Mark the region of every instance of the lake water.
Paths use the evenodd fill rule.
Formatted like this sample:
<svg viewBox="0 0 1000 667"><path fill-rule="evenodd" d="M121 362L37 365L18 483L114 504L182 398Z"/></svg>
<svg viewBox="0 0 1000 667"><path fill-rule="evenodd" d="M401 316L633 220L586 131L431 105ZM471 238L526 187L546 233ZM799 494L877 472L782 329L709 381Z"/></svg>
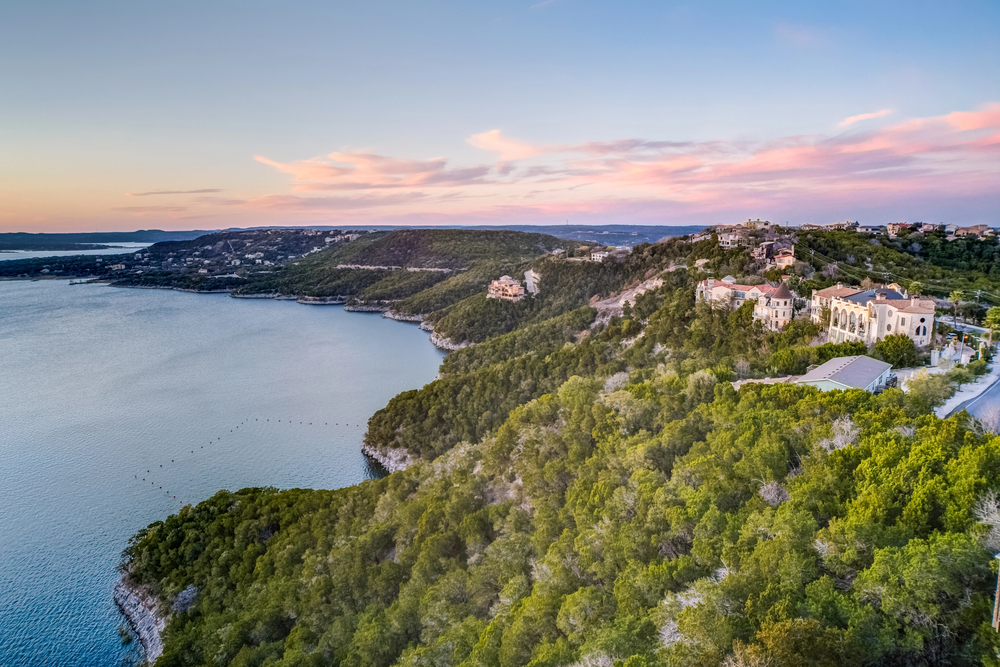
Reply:
<svg viewBox="0 0 1000 667"><path fill-rule="evenodd" d="M368 418L399 392L420 387L435 377L442 355L415 326L328 306L303 306L290 301L248 300L156 290L115 289L102 285L68 285L67 281L0 282L0 665L121 665L142 659L137 641L124 648L116 630L124 623L111 598L120 553L136 530L222 490L257 486L333 488L354 484L377 474L359 450Z"/></svg>
<svg viewBox="0 0 1000 667"><path fill-rule="evenodd" d="M0 252L0 261L49 257L58 257L84 255L98 256L128 254L149 247L150 243L122 242L110 242L116 247L94 250L82 250L54 251L50 250L36 251L9 251Z"/></svg>

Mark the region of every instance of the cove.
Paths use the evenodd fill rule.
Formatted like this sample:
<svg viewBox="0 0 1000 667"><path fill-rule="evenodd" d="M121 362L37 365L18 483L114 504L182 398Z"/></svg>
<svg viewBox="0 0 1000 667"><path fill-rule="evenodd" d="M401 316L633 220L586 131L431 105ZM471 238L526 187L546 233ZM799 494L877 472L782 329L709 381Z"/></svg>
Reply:
<svg viewBox="0 0 1000 667"><path fill-rule="evenodd" d="M395 395L433 380L443 355L417 327L367 314L348 313L338 306L306 306L287 301L251 300L159 290L116 289L101 285L70 285L65 281L15 282L0 282L0 665L114 665L140 662L138 642L123 646L117 630L124 622L112 599L120 552L137 530L217 491L254 486L340 488L380 474L360 452L366 421Z"/></svg>

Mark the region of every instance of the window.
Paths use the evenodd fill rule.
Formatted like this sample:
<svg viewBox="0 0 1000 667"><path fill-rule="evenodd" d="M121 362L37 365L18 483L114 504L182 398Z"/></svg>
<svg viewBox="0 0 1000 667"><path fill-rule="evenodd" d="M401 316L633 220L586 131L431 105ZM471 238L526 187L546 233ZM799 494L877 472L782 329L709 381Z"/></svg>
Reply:
<svg viewBox="0 0 1000 667"><path fill-rule="evenodd" d="M892 326L889 324L886 325L886 330L889 331L893 330L892 329Z"/></svg>
<svg viewBox="0 0 1000 667"><path fill-rule="evenodd" d="M924 323L925 322L925 318L921 318L920 321L920 323Z"/></svg>
<svg viewBox="0 0 1000 667"><path fill-rule="evenodd" d="M906 320L905 318L901 318L900 323L901 326L905 326L906 324Z"/></svg>

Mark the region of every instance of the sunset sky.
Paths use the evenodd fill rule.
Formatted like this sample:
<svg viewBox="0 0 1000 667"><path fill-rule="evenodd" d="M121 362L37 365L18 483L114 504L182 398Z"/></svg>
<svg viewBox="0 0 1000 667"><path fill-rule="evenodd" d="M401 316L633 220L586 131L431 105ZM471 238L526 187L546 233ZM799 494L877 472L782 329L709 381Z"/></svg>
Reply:
<svg viewBox="0 0 1000 667"><path fill-rule="evenodd" d="M0 4L0 231L183 229L283 225L560 223L711 224L758 217L794 223L855 219L872 225L897 220L1000 224L1000 2L585 2L577 0L526 2L60 2L15 0Z"/></svg>

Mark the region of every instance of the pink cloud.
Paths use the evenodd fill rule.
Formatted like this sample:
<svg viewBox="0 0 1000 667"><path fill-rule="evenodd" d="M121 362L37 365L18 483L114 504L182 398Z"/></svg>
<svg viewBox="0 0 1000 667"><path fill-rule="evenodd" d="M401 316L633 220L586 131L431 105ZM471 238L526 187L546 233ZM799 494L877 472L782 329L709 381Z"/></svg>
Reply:
<svg viewBox="0 0 1000 667"><path fill-rule="evenodd" d="M447 170L447 161L443 158L433 158L425 160L396 159L371 153L349 153L333 152L322 158L316 158L290 163L277 162L262 156L255 156L255 160L293 176L293 189L301 192L331 190L355 190L468 185L480 179L489 171L489 167L476 167L453 170Z"/></svg>
<svg viewBox="0 0 1000 667"><path fill-rule="evenodd" d="M545 151L526 142L504 136L499 129L496 129L467 137L466 141L471 145L482 150L499 153L499 160L504 162L529 158L540 154Z"/></svg>
<svg viewBox="0 0 1000 667"><path fill-rule="evenodd" d="M499 154L497 166L449 167L446 158L400 159L368 152L334 152L320 158L284 163L261 157L257 160L291 176L291 194L274 194L250 200L244 207L256 210L313 211L350 215L352 219L388 221L507 220L540 221L569 216L576 219L657 220L665 214L693 221L748 211L765 215L812 215L808 211L837 211L837 217L861 217L863 211L898 211L889 218L905 217L909 206L995 218L1000 181L1000 104L994 103L973 111L959 111L940 116L912 119L865 131L834 135L787 136L765 141L669 141L638 138L565 144L534 145L492 130L465 139L470 145ZM887 115L886 110L847 118L842 125ZM351 192L344 196L322 196L329 191Z"/></svg>
<svg viewBox="0 0 1000 667"><path fill-rule="evenodd" d="M848 117L842 120L838 125L838 127L847 127L855 123L876 118L884 117L891 114L894 111L891 109L884 109L874 112L860 114Z"/></svg>

